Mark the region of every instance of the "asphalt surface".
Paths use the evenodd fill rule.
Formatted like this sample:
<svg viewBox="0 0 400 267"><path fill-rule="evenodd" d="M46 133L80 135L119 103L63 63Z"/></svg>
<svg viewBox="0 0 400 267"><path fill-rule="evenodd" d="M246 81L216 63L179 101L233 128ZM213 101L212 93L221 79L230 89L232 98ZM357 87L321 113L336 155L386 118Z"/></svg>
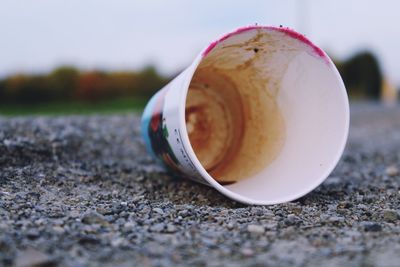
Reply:
<svg viewBox="0 0 400 267"><path fill-rule="evenodd" d="M89 116L0 118L0 266L305 266L400 266L400 207L399 203L400 167L400 106L387 108L374 104L352 104L351 127L348 145L338 166L327 180L313 192L294 202L271 206L247 206L231 201L212 189L202 185L172 177L163 171L145 152L139 131L139 116L134 114L119 116Z"/></svg>

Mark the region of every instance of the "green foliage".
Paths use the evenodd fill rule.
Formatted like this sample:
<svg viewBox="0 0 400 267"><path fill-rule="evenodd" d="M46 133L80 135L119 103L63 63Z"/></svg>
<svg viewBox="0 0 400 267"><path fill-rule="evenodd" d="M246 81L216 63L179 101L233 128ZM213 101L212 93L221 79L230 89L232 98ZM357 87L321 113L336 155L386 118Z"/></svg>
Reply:
<svg viewBox="0 0 400 267"><path fill-rule="evenodd" d="M150 96L152 95L160 89L166 84L168 80L165 78L160 76L157 72L155 68L151 66L148 66L142 70L141 74L138 78L137 83L140 95Z"/></svg>
<svg viewBox="0 0 400 267"><path fill-rule="evenodd" d="M79 81L79 71L72 67L64 66L56 69L47 76L48 88L51 88L50 94L52 99L56 100L61 99L69 100L72 99L74 91L75 90Z"/></svg>
<svg viewBox="0 0 400 267"><path fill-rule="evenodd" d="M0 102L1 100L2 98L3 100L5 93L5 80L0 80Z"/></svg>
<svg viewBox="0 0 400 267"><path fill-rule="evenodd" d="M123 98L119 98L108 100L103 100L95 102L76 101L64 102L49 102L38 105L32 104L25 104L21 103L17 104L0 104L0 116L31 115L51 115L49 116L58 115L85 114L108 114L115 113L138 112L142 111L148 100L135 97L125 97Z"/></svg>
<svg viewBox="0 0 400 267"><path fill-rule="evenodd" d="M362 52L355 55L345 62L338 64L338 68L341 74L346 86L348 93L351 98L362 98L366 99L377 100L380 98L382 87L382 81L383 79L381 70L377 59L372 53L368 52Z"/></svg>

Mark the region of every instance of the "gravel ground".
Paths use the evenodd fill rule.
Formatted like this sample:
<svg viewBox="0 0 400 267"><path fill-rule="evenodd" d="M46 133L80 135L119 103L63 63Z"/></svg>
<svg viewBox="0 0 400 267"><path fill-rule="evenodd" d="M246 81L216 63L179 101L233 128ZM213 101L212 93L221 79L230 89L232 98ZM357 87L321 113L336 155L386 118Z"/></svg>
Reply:
<svg viewBox="0 0 400 267"><path fill-rule="evenodd" d="M265 207L244 205L234 202L205 186L171 177L155 164L145 151L139 135L139 115L111 116L92 116L0 118L0 265L9 266L219 266L261 266L268 265L291 266L400 266L400 207L399 203L400 161L400 107L388 109L377 105L360 103L352 106L352 122L348 146L340 163L330 177L316 190L295 202Z"/></svg>

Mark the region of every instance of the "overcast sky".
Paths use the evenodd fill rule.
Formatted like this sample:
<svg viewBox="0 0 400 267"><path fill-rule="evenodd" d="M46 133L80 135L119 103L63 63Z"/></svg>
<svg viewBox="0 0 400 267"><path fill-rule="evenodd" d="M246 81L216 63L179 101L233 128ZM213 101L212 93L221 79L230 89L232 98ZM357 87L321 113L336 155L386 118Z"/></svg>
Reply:
<svg viewBox="0 0 400 267"><path fill-rule="evenodd" d="M110 69L137 69L149 64L155 64L163 73L174 73L188 65L201 49L216 37L237 27L256 23L267 25L281 25L288 26L306 34L311 40L324 49L331 55L343 60L359 50L370 49L378 56L382 66L390 80L400 85L400 58L398 50L400 46L400 1L382 0L378 1L348 0L323 1L319 0L287 0L265 1L249 0L245 1L215 0L190 1L186 0L37 0L0 0L0 76L18 72L43 72L62 64L70 64L87 69L97 68Z"/></svg>

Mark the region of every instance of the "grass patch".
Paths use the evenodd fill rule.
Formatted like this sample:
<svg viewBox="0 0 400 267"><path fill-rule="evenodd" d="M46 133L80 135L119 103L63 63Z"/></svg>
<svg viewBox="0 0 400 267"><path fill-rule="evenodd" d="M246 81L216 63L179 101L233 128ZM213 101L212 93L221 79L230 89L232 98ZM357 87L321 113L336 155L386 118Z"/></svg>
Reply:
<svg viewBox="0 0 400 267"><path fill-rule="evenodd" d="M86 102L65 102L49 103L33 105L25 104L27 105L19 104L0 104L0 115L7 116L41 115L48 115L52 116L57 115L78 115L101 114L111 114L131 112L142 112L148 100L139 98L126 97L126 98L115 99L106 101L92 102L94 103Z"/></svg>

